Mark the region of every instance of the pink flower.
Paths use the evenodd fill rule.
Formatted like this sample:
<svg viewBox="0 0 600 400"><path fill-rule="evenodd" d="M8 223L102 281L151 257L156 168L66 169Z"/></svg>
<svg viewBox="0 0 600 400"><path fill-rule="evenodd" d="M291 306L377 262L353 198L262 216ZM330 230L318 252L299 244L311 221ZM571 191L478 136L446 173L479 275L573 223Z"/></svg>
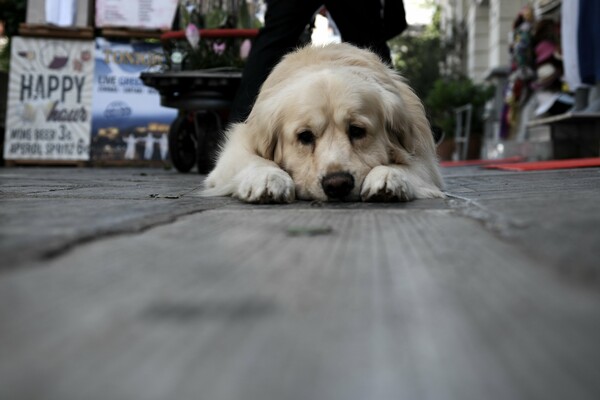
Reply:
<svg viewBox="0 0 600 400"><path fill-rule="evenodd" d="M197 49L200 38L200 33L196 26L195 25L190 23L186 28L185 33L187 39L193 49Z"/></svg>
<svg viewBox="0 0 600 400"><path fill-rule="evenodd" d="M213 50L217 55L221 55L225 52L226 46L227 45L223 42L224 43L219 43L215 42L214 44L213 42Z"/></svg>
<svg viewBox="0 0 600 400"><path fill-rule="evenodd" d="M249 39L245 39L242 43L240 47L240 57L244 60L247 58L250 52L252 45L251 41Z"/></svg>

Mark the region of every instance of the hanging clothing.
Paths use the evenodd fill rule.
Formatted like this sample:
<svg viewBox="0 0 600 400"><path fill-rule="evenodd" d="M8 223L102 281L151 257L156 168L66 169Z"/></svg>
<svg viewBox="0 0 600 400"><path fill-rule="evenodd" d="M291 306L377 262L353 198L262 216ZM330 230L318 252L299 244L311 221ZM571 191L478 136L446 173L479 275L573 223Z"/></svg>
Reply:
<svg viewBox="0 0 600 400"><path fill-rule="evenodd" d="M600 81L600 1L596 0L579 0L578 33L578 48L579 70L580 76L583 83L594 85ZM565 11L565 7L563 7L563 12Z"/></svg>
<svg viewBox="0 0 600 400"><path fill-rule="evenodd" d="M561 12L561 46L562 50L565 79L571 91L575 91L578 87L582 86L581 76L579 70L578 31L579 21L579 6L580 0L563 0Z"/></svg>

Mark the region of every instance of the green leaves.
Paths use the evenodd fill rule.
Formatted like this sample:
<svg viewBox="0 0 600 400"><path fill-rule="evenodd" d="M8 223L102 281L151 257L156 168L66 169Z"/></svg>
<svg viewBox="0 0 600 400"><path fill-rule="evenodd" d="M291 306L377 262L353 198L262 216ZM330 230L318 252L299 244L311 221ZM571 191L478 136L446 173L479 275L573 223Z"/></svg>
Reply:
<svg viewBox="0 0 600 400"><path fill-rule="evenodd" d="M425 105L430 114L431 119L433 124L441 126L447 136L454 136L455 120L454 108L471 103L473 107L472 131L475 133L482 133L483 123L483 109L486 102L490 99L493 94L494 89L488 86L476 84L467 78L448 78L436 80L431 90L425 99Z"/></svg>

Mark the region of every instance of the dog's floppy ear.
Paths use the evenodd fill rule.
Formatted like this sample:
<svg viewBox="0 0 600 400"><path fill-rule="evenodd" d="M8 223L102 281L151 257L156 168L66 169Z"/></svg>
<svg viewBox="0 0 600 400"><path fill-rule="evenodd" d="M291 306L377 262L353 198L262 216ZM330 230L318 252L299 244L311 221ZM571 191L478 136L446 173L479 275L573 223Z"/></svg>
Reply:
<svg viewBox="0 0 600 400"><path fill-rule="evenodd" d="M422 102L409 86L404 82L400 76L391 76L391 81L383 83L384 91L384 118L389 139L392 145L391 157L393 162L399 164L406 164L409 158L416 156L420 157L435 153L435 145L432 138L430 126L426 116Z"/></svg>
<svg viewBox="0 0 600 400"><path fill-rule="evenodd" d="M280 119L277 114L278 106L270 101L259 95L255 104L246 122L247 127L247 131L250 136L249 140L253 151L258 155L263 158L274 161L275 159L275 151L277 146L280 129Z"/></svg>

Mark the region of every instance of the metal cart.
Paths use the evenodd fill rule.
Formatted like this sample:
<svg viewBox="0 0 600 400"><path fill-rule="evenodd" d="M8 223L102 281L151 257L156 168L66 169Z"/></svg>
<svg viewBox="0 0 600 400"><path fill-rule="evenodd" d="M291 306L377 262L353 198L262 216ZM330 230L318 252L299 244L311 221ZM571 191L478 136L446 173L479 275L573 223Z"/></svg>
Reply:
<svg viewBox="0 0 600 400"><path fill-rule="evenodd" d="M180 172L189 172L195 165L199 173L207 173L214 167L214 156L229 114L230 107L241 79L241 69L225 67L212 69L162 72L158 73L142 73L140 77L144 84L155 89L160 93L161 105L179 110L178 116L171 125L168 137L170 155L173 166ZM213 29L215 30L200 30L201 38L224 38L228 37L245 38L255 37L259 30L254 29ZM181 31L164 33L160 40L185 40L185 34Z"/></svg>

